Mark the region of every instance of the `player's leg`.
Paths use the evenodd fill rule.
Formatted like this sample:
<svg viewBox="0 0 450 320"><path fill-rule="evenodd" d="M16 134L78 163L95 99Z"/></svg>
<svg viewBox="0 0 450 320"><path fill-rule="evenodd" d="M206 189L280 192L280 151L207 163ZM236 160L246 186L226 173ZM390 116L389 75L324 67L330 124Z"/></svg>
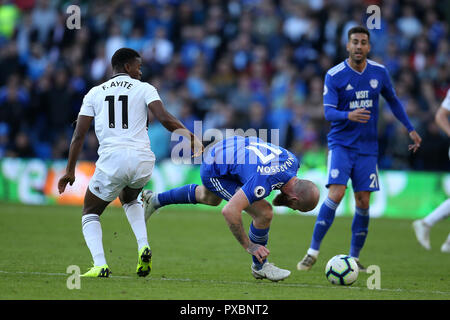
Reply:
<svg viewBox="0 0 450 320"><path fill-rule="evenodd" d="M136 270L137 275L145 277L151 272L152 265L151 261L152 253L148 240L147 230L146 226L144 210L141 204L137 199L142 189L142 188L135 189L127 186L120 192L119 198L126 215L127 219L136 238L138 249L138 264Z"/></svg>
<svg viewBox="0 0 450 320"><path fill-rule="evenodd" d="M133 232L136 238L138 250L141 250L144 246L148 246L148 240L143 208L141 204L138 202L137 198L143 188L135 189L131 188L127 186L120 192L119 198Z"/></svg>
<svg viewBox="0 0 450 320"><path fill-rule="evenodd" d="M141 198L144 204L145 217L146 222L155 211L165 206L175 204L196 204L198 203L215 206L222 200L213 194L208 194L207 190L204 186L200 186L196 184L189 184L160 193L155 193L150 190L143 190Z"/></svg>
<svg viewBox="0 0 450 320"><path fill-rule="evenodd" d="M108 277L110 273L110 270L107 264L102 243L102 229L99 217L110 202L111 201L104 201L91 192L88 186L85 194L82 219L82 232L87 246L92 256L94 266L89 271L82 275L84 277Z"/></svg>
<svg viewBox="0 0 450 320"><path fill-rule="evenodd" d="M428 226L432 227L438 222L450 216L450 199L447 199L433 211L423 219L423 222L427 224Z"/></svg>
<svg viewBox="0 0 450 320"><path fill-rule="evenodd" d="M445 201L423 219L416 220L413 222L413 226L417 240L425 249L429 250L431 249L430 240L430 229L438 222L450 216L450 199L448 199Z"/></svg>
<svg viewBox="0 0 450 320"><path fill-rule="evenodd" d="M119 197L129 223L137 241L138 253L138 261L136 269L136 273L140 276L145 277L151 272L152 266L152 252L149 244L144 209L142 205L138 200L138 196L151 177L155 162L155 158L152 152L132 150L128 152L126 161L128 165L125 176L126 184L120 192Z"/></svg>
<svg viewBox="0 0 450 320"><path fill-rule="evenodd" d="M450 234L449 234L446 240L442 245L441 248L441 252L446 253L450 253Z"/></svg>
<svg viewBox="0 0 450 320"><path fill-rule="evenodd" d="M310 247L309 253L315 256L317 256L319 252L321 243L326 234L331 226L333 222L335 217L335 213L337 208L345 194L346 189L345 185L334 184L329 186L328 195L321 207L318 215L314 229Z"/></svg>
<svg viewBox="0 0 450 320"><path fill-rule="evenodd" d="M196 187L195 192L195 196L197 203L203 204L211 206L217 206L221 203L222 199L214 193L209 190L204 186L200 185Z"/></svg>
<svg viewBox="0 0 450 320"><path fill-rule="evenodd" d="M183 186L166 191L158 194L155 198L158 208L168 205L173 204L196 204L197 202L195 196L195 190L198 185L196 184L189 184Z"/></svg>
<svg viewBox="0 0 450 320"><path fill-rule="evenodd" d="M266 246L268 242L270 225L273 217L273 209L269 202L265 200L261 200L255 202L244 210L252 217L252 221L250 225L248 234L250 241L259 245ZM273 263L269 263L266 258L261 264L256 257L252 256L253 263L252 264L252 274L255 278L260 279L266 278L272 281L278 281L287 278L291 272L287 270L276 267Z"/></svg>
<svg viewBox="0 0 450 320"><path fill-rule="evenodd" d="M336 184L329 186L328 196L322 204L319 211L314 228L310 246L305 256L297 265L297 270L309 270L315 263L318 257L321 243L332 224L334 220L336 210L338 206L345 194L346 186Z"/></svg>
<svg viewBox="0 0 450 320"><path fill-rule="evenodd" d="M200 203L215 206L219 205L222 199L228 200L226 191L223 191L220 182L217 182L218 178L212 177L210 174L210 164L201 163L200 174L203 185L191 184L169 190L165 192L157 194L149 190L144 190L142 194L142 200L144 205L146 220L158 209L164 206L172 204L193 204ZM234 194L235 190L231 192Z"/></svg>
<svg viewBox="0 0 450 320"><path fill-rule="evenodd" d="M122 162L122 152L102 154L96 164L96 168L87 188L84 202L82 222L83 230L83 234L94 261L94 267L82 276L90 277L103 276L108 276L110 272L105 258L102 241L102 231L99 217L103 212L107 205L117 197L123 187L123 170L124 166Z"/></svg>
<svg viewBox="0 0 450 320"><path fill-rule="evenodd" d="M371 192L367 191L360 191L355 193L355 202L356 206L351 228L352 232L350 251L349 255L354 258L357 262L360 271L365 271L366 269L359 261L360 252L363 247L366 240L368 234L369 218L369 208L370 198Z"/></svg>
<svg viewBox="0 0 450 320"><path fill-rule="evenodd" d="M344 148L337 147L329 151L328 158L328 184L327 182L328 193L327 197L320 207L314 228L310 246L305 256L297 265L297 270L308 270L313 266L317 259L319 254L321 243L332 224L335 216L336 210L345 194L346 187L352 168L354 161L354 153Z"/></svg>
<svg viewBox="0 0 450 320"><path fill-rule="evenodd" d="M200 170L200 174L203 185L200 187L196 184L190 184L161 193L156 196L154 200L154 206L157 208L167 205L189 203L193 204L200 203L208 205L216 206L221 203L221 198L225 198L220 193L223 188L217 178L210 176L211 164L202 163ZM233 195L235 190L234 189L231 195ZM219 193L218 195L213 193Z"/></svg>
<svg viewBox="0 0 450 320"><path fill-rule="evenodd" d="M371 192L379 191L379 182L376 156L363 155L359 155L357 160L351 177L354 191L355 201L355 212L351 228L352 232L350 251L350 256L355 258L361 271L365 272L365 269L359 261L359 255L367 239L370 216L370 200Z"/></svg>
<svg viewBox="0 0 450 320"><path fill-rule="evenodd" d="M160 193L155 193L150 190L143 190L141 198L144 204L145 217L146 222L154 212L164 206L174 204L197 204L196 195L196 191L195 191L198 186L197 184L189 184Z"/></svg>

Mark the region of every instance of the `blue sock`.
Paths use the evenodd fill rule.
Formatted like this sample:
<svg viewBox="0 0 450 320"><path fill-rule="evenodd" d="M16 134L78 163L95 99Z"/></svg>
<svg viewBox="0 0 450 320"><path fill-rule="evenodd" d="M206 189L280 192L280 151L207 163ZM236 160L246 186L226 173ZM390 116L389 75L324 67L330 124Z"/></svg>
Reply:
<svg viewBox="0 0 450 320"><path fill-rule="evenodd" d="M186 204L188 203L193 204L197 203L195 196L195 190L198 185L196 184L191 184L176 188L175 188L165 192L158 194L158 200L161 207L166 205L173 204Z"/></svg>
<svg viewBox="0 0 450 320"><path fill-rule="evenodd" d="M249 234L249 239L254 243L265 246L267 244L269 235L268 236L269 230L270 228L263 229L259 229L255 228L252 221L250 225L249 231L248 236ZM256 257L252 255L253 262L255 266L256 270L259 270L266 261L267 259L264 260L261 264Z"/></svg>
<svg viewBox="0 0 450 320"><path fill-rule="evenodd" d="M355 258L359 258L360 251L364 245L368 233L369 217L369 208L363 209L356 207L355 213L352 224L352 234L350 252L350 256Z"/></svg>
<svg viewBox="0 0 450 320"><path fill-rule="evenodd" d="M322 241L325 235L332 224L334 220L336 210L339 204L333 201L328 197L323 203L320 209L315 225L311 242L310 248L315 250L319 250Z"/></svg>

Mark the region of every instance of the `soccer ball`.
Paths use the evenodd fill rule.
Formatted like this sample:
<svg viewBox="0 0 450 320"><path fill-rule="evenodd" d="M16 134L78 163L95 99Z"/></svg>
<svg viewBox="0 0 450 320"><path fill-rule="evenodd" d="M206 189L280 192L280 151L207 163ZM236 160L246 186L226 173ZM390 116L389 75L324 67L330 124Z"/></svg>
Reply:
<svg viewBox="0 0 450 320"><path fill-rule="evenodd" d="M326 278L333 284L342 285L351 285L356 281L358 277L359 269L355 259L347 255L341 254L335 256L329 260L326 266L325 271Z"/></svg>

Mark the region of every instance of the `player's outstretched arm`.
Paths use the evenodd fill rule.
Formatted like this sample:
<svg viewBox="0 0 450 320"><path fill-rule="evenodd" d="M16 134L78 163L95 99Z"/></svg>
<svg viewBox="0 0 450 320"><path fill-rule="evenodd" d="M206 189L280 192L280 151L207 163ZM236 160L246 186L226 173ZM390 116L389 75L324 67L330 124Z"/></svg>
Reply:
<svg viewBox="0 0 450 320"><path fill-rule="evenodd" d="M441 106L436 113L435 118L435 120L438 126L446 133L449 138L450 136L450 124L448 120L448 116L450 115L450 110L448 110L446 109Z"/></svg>
<svg viewBox="0 0 450 320"><path fill-rule="evenodd" d="M390 108L395 117L407 128L410 137L414 142L408 146L408 150L416 152L420 146L422 140L420 136L414 129L414 128L410 122L407 114L404 108L396 94L391 81L389 75L385 69L384 72L385 79L383 82L383 87L380 94L384 97Z"/></svg>
<svg viewBox="0 0 450 320"><path fill-rule="evenodd" d="M229 201L222 210L222 213L230 229L234 236L246 251L256 257L261 264L265 258L266 259L270 252L266 247L255 243L251 242L248 236L244 230L242 220L242 211L250 205L246 196L242 190L239 190Z"/></svg>
<svg viewBox="0 0 450 320"><path fill-rule="evenodd" d="M410 122L405 110L401 103L396 95L392 93L393 94L388 94L384 95L384 96L390 107L394 115L407 129L410 137L414 142L408 146L408 150L414 153L417 151L421 144L422 140L420 136L414 129L414 128Z"/></svg>
<svg viewBox="0 0 450 320"><path fill-rule="evenodd" d="M191 140L191 148L193 152L193 157L197 157L203 153L204 149L202 142L191 132L176 118L166 110L160 100L155 100L148 105L148 107L153 114L158 120L168 131L172 132L176 131L181 135Z"/></svg>
<svg viewBox="0 0 450 320"><path fill-rule="evenodd" d="M89 116L79 115L77 120L76 125L71 142L69 151L68 162L66 168L66 172L64 176L59 179L58 186L59 194L63 193L68 183L72 185L75 180L75 166L82 148L86 134L88 131L94 118Z"/></svg>

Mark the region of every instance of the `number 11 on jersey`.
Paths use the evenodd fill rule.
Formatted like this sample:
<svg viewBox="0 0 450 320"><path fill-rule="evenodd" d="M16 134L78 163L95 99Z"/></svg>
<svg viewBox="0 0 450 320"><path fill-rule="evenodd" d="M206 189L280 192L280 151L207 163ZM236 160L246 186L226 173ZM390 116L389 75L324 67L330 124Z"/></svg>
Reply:
<svg viewBox="0 0 450 320"><path fill-rule="evenodd" d="M122 129L128 129L128 96L126 95L121 95L117 98L122 104ZM110 95L105 97L105 101L109 102L108 103L109 124L109 128L115 128L115 111L114 107L115 101L115 97L112 95Z"/></svg>

